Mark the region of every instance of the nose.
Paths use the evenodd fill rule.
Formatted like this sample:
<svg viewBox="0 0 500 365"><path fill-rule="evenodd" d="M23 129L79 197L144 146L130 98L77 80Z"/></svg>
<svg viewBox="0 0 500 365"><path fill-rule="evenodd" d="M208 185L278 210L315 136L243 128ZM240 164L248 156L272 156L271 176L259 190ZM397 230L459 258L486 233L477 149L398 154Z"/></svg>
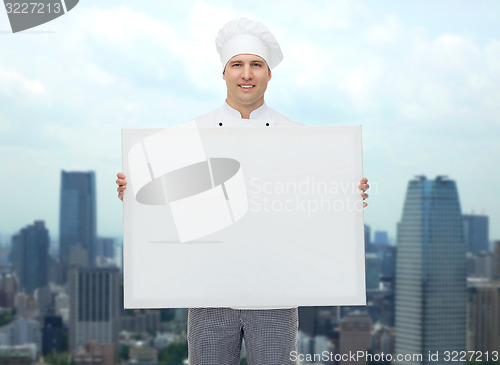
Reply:
<svg viewBox="0 0 500 365"><path fill-rule="evenodd" d="M252 74L250 65L246 64L243 68L242 74L242 78L245 80L250 80L252 78Z"/></svg>

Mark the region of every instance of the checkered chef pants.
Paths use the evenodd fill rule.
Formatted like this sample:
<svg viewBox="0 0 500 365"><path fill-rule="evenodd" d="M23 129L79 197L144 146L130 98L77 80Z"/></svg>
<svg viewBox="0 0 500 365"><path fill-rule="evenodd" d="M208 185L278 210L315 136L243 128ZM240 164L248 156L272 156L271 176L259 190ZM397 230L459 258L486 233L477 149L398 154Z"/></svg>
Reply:
<svg viewBox="0 0 500 365"><path fill-rule="evenodd" d="M253 310L245 310L226 308L190 308L188 316L188 331L189 365L238 365L240 361L240 354L242 343L244 337L247 360L248 365L297 365L290 358L290 353L297 350L298 314L297 308L285 309Z"/></svg>

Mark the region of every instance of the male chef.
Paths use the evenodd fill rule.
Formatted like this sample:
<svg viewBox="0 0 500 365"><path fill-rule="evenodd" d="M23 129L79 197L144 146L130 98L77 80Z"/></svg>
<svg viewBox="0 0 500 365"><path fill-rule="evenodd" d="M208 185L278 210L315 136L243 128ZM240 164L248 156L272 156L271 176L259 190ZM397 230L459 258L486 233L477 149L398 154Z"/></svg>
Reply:
<svg viewBox="0 0 500 365"><path fill-rule="evenodd" d="M297 364L291 358L291 352L297 350L298 313L296 308L270 308L266 309L236 308L190 308L188 316L188 333L189 365L239 365L241 346L244 338L248 365L274 365ZM222 76L226 83L227 89L226 101L220 108L195 119L199 127L211 127L228 128L244 126L263 126L267 127L300 126L301 124L290 119L267 106L264 100L265 92L272 75L271 70L280 63L283 57L280 47L275 38L263 24L244 18L228 22L220 31L216 39L216 47L222 63ZM118 197L122 200L126 185L125 174L118 173L116 182L118 186ZM369 187L364 177L360 183L359 189L363 191L361 195L365 200L368 196L365 192Z"/></svg>

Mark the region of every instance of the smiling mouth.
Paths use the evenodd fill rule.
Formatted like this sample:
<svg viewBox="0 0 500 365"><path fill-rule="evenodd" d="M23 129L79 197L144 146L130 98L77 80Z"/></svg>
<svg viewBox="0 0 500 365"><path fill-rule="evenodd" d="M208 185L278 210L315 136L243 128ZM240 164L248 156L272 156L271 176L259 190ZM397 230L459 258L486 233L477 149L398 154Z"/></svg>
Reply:
<svg viewBox="0 0 500 365"><path fill-rule="evenodd" d="M254 85L245 85L239 84L238 86L244 89L250 89L256 86Z"/></svg>

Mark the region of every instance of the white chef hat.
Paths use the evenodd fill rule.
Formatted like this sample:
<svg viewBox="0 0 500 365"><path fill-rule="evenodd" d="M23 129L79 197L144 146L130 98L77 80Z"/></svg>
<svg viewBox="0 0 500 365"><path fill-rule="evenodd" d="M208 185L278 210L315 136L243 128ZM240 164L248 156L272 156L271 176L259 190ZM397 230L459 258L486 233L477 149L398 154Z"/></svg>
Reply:
<svg viewBox="0 0 500 365"><path fill-rule="evenodd" d="M241 18L228 23L220 30L216 39L216 45L217 51L220 55L223 68L232 57L239 54L254 54L263 58L271 69L280 63L283 59L283 55L276 39L264 25L258 22L245 18Z"/></svg>

